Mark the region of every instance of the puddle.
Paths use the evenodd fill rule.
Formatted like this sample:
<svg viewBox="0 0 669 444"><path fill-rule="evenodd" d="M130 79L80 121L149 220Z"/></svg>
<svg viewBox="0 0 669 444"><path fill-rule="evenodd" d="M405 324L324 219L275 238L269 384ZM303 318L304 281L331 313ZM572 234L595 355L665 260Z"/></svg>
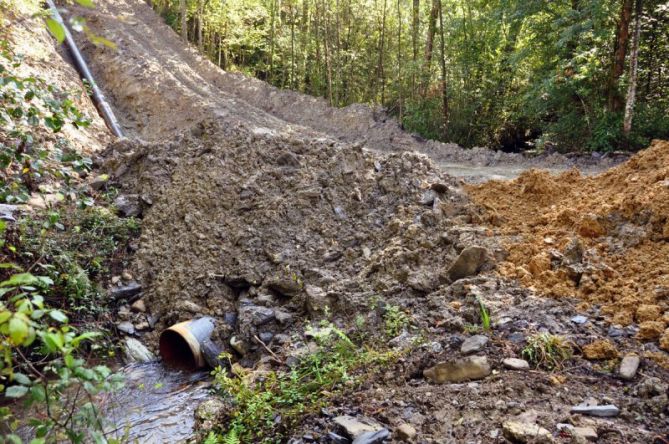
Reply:
<svg viewBox="0 0 669 444"><path fill-rule="evenodd" d="M115 426L107 432L109 437L124 438L133 443L173 443L184 442L193 436L194 422L194 410L205 399L211 395L211 378L208 371L194 372L186 372L165 367L159 362L126 365L116 372L124 376L125 384L123 388L104 397L100 406L107 421Z"/></svg>

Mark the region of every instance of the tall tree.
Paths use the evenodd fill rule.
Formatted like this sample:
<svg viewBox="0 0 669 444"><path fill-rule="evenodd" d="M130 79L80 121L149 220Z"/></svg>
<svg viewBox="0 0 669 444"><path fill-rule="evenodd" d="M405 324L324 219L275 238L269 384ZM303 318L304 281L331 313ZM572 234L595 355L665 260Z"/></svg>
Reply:
<svg viewBox="0 0 669 444"><path fill-rule="evenodd" d="M631 20L633 4L634 0L623 0L616 31L616 36L612 61L607 87L608 109L613 112L620 111L622 107L622 100L618 86L619 80L624 71L625 62L629 38L629 25Z"/></svg>
<svg viewBox="0 0 669 444"><path fill-rule="evenodd" d="M638 57L641 25L642 5L642 0L636 0L635 15L635 22L632 49L630 57L630 67L629 82L623 124L623 132L626 142L628 142L632 127L632 122L636 97L638 70Z"/></svg>
<svg viewBox="0 0 669 444"><path fill-rule="evenodd" d="M446 138L448 133L449 111L449 104L448 97L446 64L445 41L444 24L443 13L441 5L441 0L434 0L438 3L440 27L440 51L441 79L442 101L442 117L443 115L442 129L443 137Z"/></svg>
<svg viewBox="0 0 669 444"><path fill-rule="evenodd" d="M440 4L439 0L432 0L432 5L428 20L428 31L426 41L423 72L424 73L422 85L422 93L425 94L430 78L430 72L433 53L434 38L436 30L436 22L440 9Z"/></svg>
<svg viewBox="0 0 669 444"><path fill-rule="evenodd" d="M187 17L187 9L186 0L179 0L179 12L181 25L180 26L180 30L182 39L186 41L188 40Z"/></svg>

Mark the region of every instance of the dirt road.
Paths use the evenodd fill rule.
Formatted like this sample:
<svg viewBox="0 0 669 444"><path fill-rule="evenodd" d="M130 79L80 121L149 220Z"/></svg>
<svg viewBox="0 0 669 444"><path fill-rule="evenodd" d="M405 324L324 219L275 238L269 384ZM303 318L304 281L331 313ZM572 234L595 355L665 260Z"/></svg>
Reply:
<svg viewBox="0 0 669 444"><path fill-rule="evenodd" d="M118 46L118 50L94 48L83 40L86 55L100 84L109 96L127 133L148 141L165 140L206 117L214 117L225 121L239 123L259 132L272 132L278 134L299 134L315 138L322 137L361 144L372 150L382 152L417 151L428 155L449 174L474 180L515 177L524 170L535 166L559 172L576 166L587 172L600 171L620 161L616 158L586 157L569 157L557 154L528 158L518 154L495 152L485 149L464 150L456 145L424 140L402 130L394 119L378 108L357 104L342 108L331 108L324 99L273 87L264 82L241 74L222 71L187 45L143 2L131 0L116 0L102 3L88 19L93 30L113 40Z"/></svg>

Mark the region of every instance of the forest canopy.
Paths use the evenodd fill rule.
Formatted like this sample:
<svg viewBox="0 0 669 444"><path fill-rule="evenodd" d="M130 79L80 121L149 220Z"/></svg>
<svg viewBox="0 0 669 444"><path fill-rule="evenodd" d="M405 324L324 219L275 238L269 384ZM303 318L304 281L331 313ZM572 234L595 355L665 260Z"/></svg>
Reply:
<svg viewBox="0 0 669 444"><path fill-rule="evenodd" d="M358 102L381 104L398 117L403 127L425 137L454 142L468 147L483 146L513 150L533 148L566 151L605 151L646 146L652 138L669 138L669 2L657 0L393 0L152 0L153 6L178 33L198 46L200 50L223 69L241 71L282 88L289 88L325 98L333 105L343 106Z"/></svg>

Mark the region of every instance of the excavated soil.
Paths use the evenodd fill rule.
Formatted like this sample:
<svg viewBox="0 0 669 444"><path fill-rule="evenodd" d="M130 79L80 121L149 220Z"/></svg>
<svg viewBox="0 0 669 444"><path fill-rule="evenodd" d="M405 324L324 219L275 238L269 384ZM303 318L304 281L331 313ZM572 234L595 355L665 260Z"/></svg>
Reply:
<svg viewBox="0 0 669 444"><path fill-rule="evenodd" d="M600 305L603 312L615 323L623 326L638 323L640 340L659 340L662 348L669 351L669 330L665 330L669 321L669 141L655 141L652 145L623 164L595 177L584 177L574 170L554 177L543 171L532 170L509 182L491 182L467 189L475 201L486 209L485 219L508 239L509 258L498 267L503 275L514 278L540 292L556 297L578 297L587 305Z"/></svg>

